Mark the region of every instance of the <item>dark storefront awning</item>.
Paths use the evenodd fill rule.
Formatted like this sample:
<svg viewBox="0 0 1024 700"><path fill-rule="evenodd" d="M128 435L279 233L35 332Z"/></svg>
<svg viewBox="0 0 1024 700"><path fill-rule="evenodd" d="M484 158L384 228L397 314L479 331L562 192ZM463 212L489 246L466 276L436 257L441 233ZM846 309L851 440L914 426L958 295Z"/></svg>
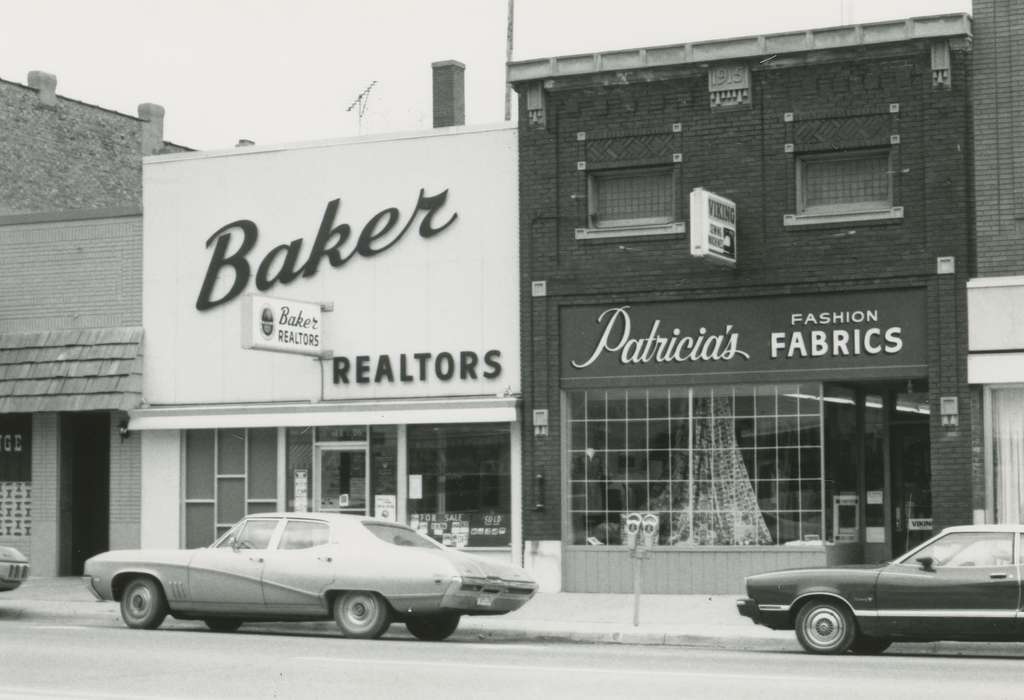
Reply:
<svg viewBox="0 0 1024 700"><path fill-rule="evenodd" d="M140 326L0 334L0 413L27 413L57 411L126 410L137 407L141 401L142 364L141 345L144 331Z"/></svg>

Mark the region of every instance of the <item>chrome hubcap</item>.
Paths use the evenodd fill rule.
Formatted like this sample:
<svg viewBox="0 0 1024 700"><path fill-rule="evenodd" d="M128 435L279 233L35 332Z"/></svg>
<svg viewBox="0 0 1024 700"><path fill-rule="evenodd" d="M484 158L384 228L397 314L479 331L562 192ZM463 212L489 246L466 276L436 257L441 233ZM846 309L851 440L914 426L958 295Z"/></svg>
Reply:
<svg viewBox="0 0 1024 700"><path fill-rule="evenodd" d="M807 638L815 646L825 648L833 646L841 639L845 632L845 623L841 615L832 608L820 608L813 611L807 616L804 627Z"/></svg>
<svg viewBox="0 0 1024 700"><path fill-rule="evenodd" d="M148 590L144 588L133 590L129 598L129 609L133 615L144 615L150 604L150 594Z"/></svg>
<svg viewBox="0 0 1024 700"><path fill-rule="evenodd" d="M368 599L359 598L350 602L347 607L347 617L351 623L360 626L364 626L371 620L374 609L372 604Z"/></svg>

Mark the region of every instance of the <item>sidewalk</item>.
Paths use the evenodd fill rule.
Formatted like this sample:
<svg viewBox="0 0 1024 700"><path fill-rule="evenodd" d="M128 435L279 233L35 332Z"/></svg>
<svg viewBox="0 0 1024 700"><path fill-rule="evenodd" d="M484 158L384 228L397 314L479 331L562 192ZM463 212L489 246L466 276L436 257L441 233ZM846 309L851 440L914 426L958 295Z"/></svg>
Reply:
<svg viewBox="0 0 1024 700"><path fill-rule="evenodd" d="M735 611L735 595L641 595L638 626L633 625L634 596L626 594L541 593L519 610L502 616L464 616L453 639L465 641L544 641L654 645L752 651L797 652L801 650L792 632L777 632L755 625ZM122 626L117 603L95 601L79 578L31 578L17 590L0 594L0 625L5 619L34 620L53 623ZM942 642L894 645L893 652L962 655L1024 656L1024 644ZM337 633L333 622L308 623L248 623L243 629L289 632ZM204 627L197 621L178 621L169 617L163 626L182 629ZM402 625L393 625L387 636L397 638L410 637Z"/></svg>

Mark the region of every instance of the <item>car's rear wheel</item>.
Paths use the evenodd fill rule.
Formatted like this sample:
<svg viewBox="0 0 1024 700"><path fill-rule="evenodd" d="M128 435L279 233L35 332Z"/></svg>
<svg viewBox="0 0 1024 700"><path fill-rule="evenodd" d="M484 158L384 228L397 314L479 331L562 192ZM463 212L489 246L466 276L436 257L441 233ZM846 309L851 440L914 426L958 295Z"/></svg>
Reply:
<svg viewBox="0 0 1024 700"><path fill-rule="evenodd" d="M798 641L806 651L816 654L838 654L846 652L851 646L856 636L856 627L851 613L842 603L825 599L814 599L805 604L799 611L796 618L795 630Z"/></svg>
<svg viewBox="0 0 1024 700"><path fill-rule="evenodd" d="M892 640L862 635L857 635L850 647L850 652L854 654L863 655L869 655L882 653L892 644Z"/></svg>
<svg viewBox="0 0 1024 700"><path fill-rule="evenodd" d="M460 615L455 613L438 613L440 614L425 615L409 618L405 622L406 626L410 633L419 639L427 641L440 641L449 637L458 627L460 620Z"/></svg>
<svg viewBox="0 0 1024 700"><path fill-rule="evenodd" d="M211 631L228 633L237 631L242 624L242 620L230 618L205 618L204 622Z"/></svg>
<svg viewBox="0 0 1024 700"><path fill-rule="evenodd" d="M350 591L338 595L334 602L334 618L344 636L353 638L366 639L379 638L388 629L391 619L391 612L388 604L379 593L368 591Z"/></svg>
<svg viewBox="0 0 1024 700"><path fill-rule="evenodd" d="M160 626L167 614L168 610L165 596L160 585L153 579L146 577L138 577L130 580L123 592L120 603L122 617L126 625L132 628L143 629L154 629Z"/></svg>

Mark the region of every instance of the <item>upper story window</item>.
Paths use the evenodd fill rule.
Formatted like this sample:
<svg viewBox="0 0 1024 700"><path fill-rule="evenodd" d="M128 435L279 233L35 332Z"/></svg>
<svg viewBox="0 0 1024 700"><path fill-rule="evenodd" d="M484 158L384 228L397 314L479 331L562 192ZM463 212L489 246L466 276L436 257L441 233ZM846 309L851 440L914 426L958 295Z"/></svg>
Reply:
<svg viewBox="0 0 1024 700"><path fill-rule="evenodd" d="M903 214L902 207L894 206L893 183L893 168L889 149L874 149L823 154L809 154L798 157L796 163L797 214L784 217L786 225L825 223L833 221L901 218Z"/></svg>
<svg viewBox="0 0 1024 700"><path fill-rule="evenodd" d="M676 198L677 187L673 167L633 167L591 171L588 175L588 228L576 230L576 238L596 238L674 233L683 231L683 225L675 222L678 208Z"/></svg>

